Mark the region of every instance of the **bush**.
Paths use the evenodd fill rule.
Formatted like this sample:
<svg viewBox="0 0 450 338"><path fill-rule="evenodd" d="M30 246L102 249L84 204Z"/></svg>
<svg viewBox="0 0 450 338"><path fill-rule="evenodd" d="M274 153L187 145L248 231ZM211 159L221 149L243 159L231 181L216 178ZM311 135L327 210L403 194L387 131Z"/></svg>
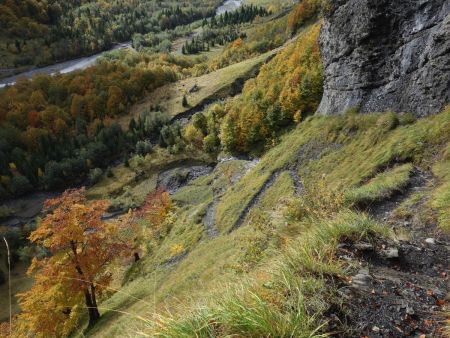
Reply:
<svg viewBox="0 0 450 338"><path fill-rule="evenodd" d="M19 175L12 177L10 188L12 194L15 195L22 195L32 190L32 186L28 179L25 176Z"/></svg>
<svg viewBox="0 0 450 338"><path fill-rule="evenodd" d="M152 147L150 142L148 141L138 141L136 144L136 153L140 155L145 155L151 152L152 151Z"/></svg>
<svg viewBox="0 0 450 338"><path fill-rule="evenodd" d="M219 150L220 141L216 134L210 134L206 136L203 141L203 148L205 152L209 153L213 153Z"/></svg>
<svg viewBox="0 0 450 338"><path fill-rule="evenodd" d="M106 172L106 176L109 178L115 177L114 176L114 174L111 168L109 166Z"/></svg>
<svg viewBox="0 0 450 338"><path fill-rule="evenodd" d="M102 169L100 168L96 168L91 170L90 169L89 176L89 181L91 185L94 185L99 182L102 177L103 173Z"/></svg>
<svg viewBox="0 0 450 338"><path fill-rule="evenodd" d="M189 106L186 95L184 95L182 101L182 106L186 108L189 107Z"/></svg>

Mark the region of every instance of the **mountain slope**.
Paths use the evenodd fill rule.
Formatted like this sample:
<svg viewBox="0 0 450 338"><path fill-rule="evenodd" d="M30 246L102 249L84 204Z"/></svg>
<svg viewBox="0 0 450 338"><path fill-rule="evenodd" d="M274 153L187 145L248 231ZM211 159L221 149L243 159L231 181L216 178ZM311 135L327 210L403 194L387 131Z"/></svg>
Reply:
<svg viewBox="0 0 450 338"><path fill-rule="evenodd" d="M437 333L443 298L450 286L445 275L448 239L444 232L448 225L448 203L435 204L445 199L449 176L441 170L448 164L450 113L448 109L437 116L415 121L406 116L397 117L389 113L310 118L285 137L257 163L236 160L222 161L210 175L197 179L172 196L180 205L170 231L153 253L133 268L133 278L103 306L145 317L148 323L136 319L130 327L131 315L108 313L91 333L98 337L144 329L147 333L170 337L193 336L193 329L201 336L232 334L264 336L269 335L284 336L296 322L304 332L340 330L343 337L370 334L376 325L382 332L396 334L396 326L405 332ZM379 282L381 271L388 283L396 275L404 283L411 283L424 292L433 284L433 294L423 305L411 296L382 296L384 282ZM395 301L405 304L398 313L400 322L385 313L372 314L372 307L364 307L364 312L353 312L358 300L354 294L371 302L381 302L388 307ZM232 219L218 217L207 224L204 216L213 201L217 204L216 215L220 215L221 204L235 203L240 209L226 212ZM290 274L290 283L307 283L286 299L282 292L286 286L279 271ZM291 172L299 177L303 185L300 196L296 195ZM242 323L238 313L239 306L246 306L244 315L253 318L253 322ZM284 308L293 300L305 302L292 309ZM171 249L178 244L184 249L171 258ZM347 298L344 303L335 300L344 289ZM394 279L394 291L401 291L404 285ZM406 309L417 314L417 318L404 317ZM157 316L171 310L174 319ZM225 284L229 292L226 297L219 296ZM417 324L407 332L411 319ZM216 228L216 235L210 236L210 227ZM307 293L310 287L319 288L312 294ZM415 259L414 250L420 250L421 255ZM248 196L258 199L250 205ZM263 320L261 311L270 311ZM399 177L397 168L407 174ZM131 300L129 294L144 300ZM244 214L241 222L233 220ZM311 241L316 244L307 252ZM427 281L419 282L422 274Z"/></svg>

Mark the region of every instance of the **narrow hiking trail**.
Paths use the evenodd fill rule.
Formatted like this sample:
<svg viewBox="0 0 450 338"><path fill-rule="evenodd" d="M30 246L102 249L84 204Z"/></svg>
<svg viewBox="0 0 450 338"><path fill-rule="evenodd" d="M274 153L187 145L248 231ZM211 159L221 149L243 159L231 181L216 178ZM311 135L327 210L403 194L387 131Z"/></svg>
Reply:
<svg viewBox="0 0 450 338"><path fill-rule="evenodd" d="M433 177L428 173L415 169L407 189L379 203L371 205L367 211L374 219L389 226L397 236L397 240L378 239L371 243L340 243L337 256L355 262L359 265L352 277L349 285L344 285L339 291L345 301L348 314L338 319L353 329L351 337L368 337L372 338L391 337L414 337L418 338L443 337L443 328L445 324L444 304L449 301L450 282L449 278L450 266L450 238L442 234L435 226L423 224L415 218L400 218L393 214L395 209L412 194L426 189ZM348 335L337 334L338 337L348 337Z"/></svg>
<svg viewBox="0 0 450 338"><path fill-rule="evenodd" d="M291 164L286 166L273 172L260 188L253 196L244 209L241 213L239 217L230 229L229 232L230 233L242 226L247 217L251 210L257 206L261 201L265 193L268 189L272 187L278 178L282 173L286 172L291 176L295 196L300 196L303 189L303 185L301 179L298 174L298 170L299 164L298 160Z"/></svg>
<svg viewBox="0 0 450 338"><path fill-rule="evenodd" d="M253 196L241 213L239 217L233 225L228 232L230 233L242 226L248 215L252 209L260 203L261 199L266 191L274 184L276 180L279 176L284 170L277 170L271 174L261 187Z"/></svg>

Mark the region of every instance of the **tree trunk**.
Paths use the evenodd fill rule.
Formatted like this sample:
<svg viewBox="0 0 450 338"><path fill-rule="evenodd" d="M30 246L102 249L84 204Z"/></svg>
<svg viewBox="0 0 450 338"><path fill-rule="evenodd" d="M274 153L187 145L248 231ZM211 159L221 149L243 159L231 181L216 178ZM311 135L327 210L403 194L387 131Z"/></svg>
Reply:
<svg viewBox="0 0 450 338"><path fill-rule="evenodd" d="M90 290L88 287L84 290L86 306L88 310L89 320L89 327L93 326L97 322L100 317L96 300L95 289L95 285L91 282L89 282ZM76 264L75 268L80 276L82 281L88 283L84 278L83 272L78 264L77 253L76 246L74 241L70 241L71 247L75 258Z"/></svg>
<svg viewBox="0 0 450 338"><path fill-rule="evenodd" d="M98 320L100 318L100 314L98 310L97 304L96 302L95 293L94 293L91 294L86 288L85 293L85 299L86 305L88 309L89 319L89 327L93 326ZM94 289L94 291L95 292L95 288L92 287L94 286L91 286L91 293Z"/></svg>

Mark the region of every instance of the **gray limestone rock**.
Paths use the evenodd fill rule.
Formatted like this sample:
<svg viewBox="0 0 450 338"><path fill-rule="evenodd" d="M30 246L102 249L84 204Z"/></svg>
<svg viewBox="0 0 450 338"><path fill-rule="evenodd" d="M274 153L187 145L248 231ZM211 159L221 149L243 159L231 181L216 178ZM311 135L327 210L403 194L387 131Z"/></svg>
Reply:
<svg viewBox="0 0 450 338"><path fill-rule="evenodd" d="M399 112L410 112L419 117L437 113L450 103L450 0L329 0L330 7L326 12L320 38L320 44L325 74L324 95L317 113L329 115L342 113L351 108L357 108L361 113L390 111Z"/></svg>

